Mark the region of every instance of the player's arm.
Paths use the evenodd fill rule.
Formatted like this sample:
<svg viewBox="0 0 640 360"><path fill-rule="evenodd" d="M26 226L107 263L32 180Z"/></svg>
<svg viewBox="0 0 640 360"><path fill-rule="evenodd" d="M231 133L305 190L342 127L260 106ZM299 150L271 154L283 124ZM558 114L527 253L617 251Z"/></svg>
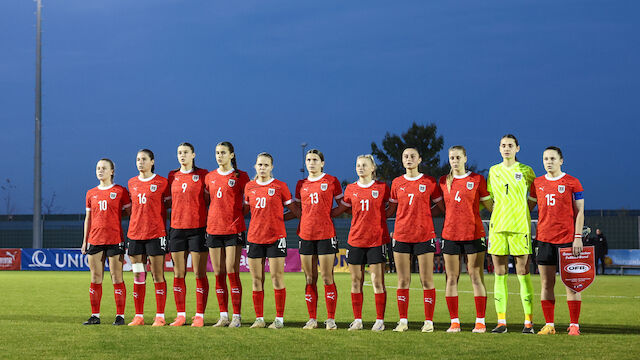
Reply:
<svg viewBox="0 0 640 360"><path fill-rule="evenodd" d="M530 211L531 211L536 207L537 203L537 198L538 196L536 192L536 186L534 182L532 182L530 186L528 198L528 206Z"/></svg>
<svg viewBox="0 0 640 360"><path fill-rule="evenodd" d="M392 217L395 213L397 209L398 205L397 201L391 200L390 200L386 209L386 217L388 218Z"/></svg>
<svg viewBox="0 0 640 360"><path fill-rule="evenodd" d="M582 198L580 192L580 197L578 200L577 198L573 200L573 204L575 217L575 224L574 239L572 248L574 256L578 256L582 250L583 246L582 237L582 231L584 224L584 199Z"/></svg>
<svg viewBox="0 0 640 360"><path fill-rule="evenodd" d="M484 200L481 200L481 204L489 211L492 212L493 210L493 201L491 197L489 195L486 199L485 197Z"/></svg>
<svg viewBox="0 0 640 360"><path fill-rule="evenodd" d="M331 215L331 217L336 217L340 215L345 212L350 212L351 210L351 205L347 203L343 200L341 200L337 207L332 208Z"/></svg>
<svg viewBox="0 0 640 360"><path fill-rule="evenodd" d="M91 222L90 217L90 210L88 207L86 210L86 214L84 223L83 236L83 241L81 247L81 252L82 254L86 254L87 242L88 232L90 228Z"/></svg>
<svg viewBox="0 0 640 360"><path fill-rule="evenodd" d="M287 206L288 208L295 207L297 210L296 214L294 217L300 218L302 210L301 209L301 203L299 199L295 199L295 201ZM289 220L286 217L287 214L285 214L285 220ZM293 213L292 211L291 213Z"/></svg>
<svg viewBox="0 0 640 360"><path fill-rule="evenodd" d="M284 214L284 219L285 221L300 217L301 215L301 211L296 202L292 202L285 206L290 211Z"/></svg>

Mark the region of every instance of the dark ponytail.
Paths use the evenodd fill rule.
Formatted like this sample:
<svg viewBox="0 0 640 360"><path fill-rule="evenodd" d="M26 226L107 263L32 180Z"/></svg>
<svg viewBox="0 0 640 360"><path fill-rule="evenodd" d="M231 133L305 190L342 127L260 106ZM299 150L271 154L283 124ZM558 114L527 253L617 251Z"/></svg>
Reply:
<svg viewBox="0 0 640 360"><path fill-rule="evenodd" d="M223 141L219 143L215 146L226 146L229 152L230 153L235 155L231 158L231 164L235 171L235 175L237 179L239 176L239 171L237 165L237 161L235 151L233 146L230 142L226 141Z"/></svg>
<svg viewBox="0 0 640 360"><path fill-rule="evenodd" d="M150 159L150 160L154 160L154 153L150 150L145 148L138 151L138 153L144 153L148 155ZM152 165L151 172L154 173L155 173L155 165Z"/></svg>

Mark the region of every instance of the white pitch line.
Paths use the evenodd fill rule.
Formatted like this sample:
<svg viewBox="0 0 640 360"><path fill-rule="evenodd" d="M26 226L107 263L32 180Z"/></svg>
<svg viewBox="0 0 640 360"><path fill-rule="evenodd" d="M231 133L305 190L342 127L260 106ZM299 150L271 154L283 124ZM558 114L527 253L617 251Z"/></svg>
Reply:
<svg viewBox="0 0 640 360"><path fill-rule="evenodd" d="M610 296L596 295L588 295L588 297L599 298L623 299L640 299L640 296L620 296L614 295ZM473 291L458 290L458 293L473 293ZM409 290L420 291L424 290L421 288L409 288ZM371 282L364 281L364 285L368 286L372 286ZM566 294L556 294L556 297L566 297ZM397 286L388 286L387 284L386 288L397 289ZM519 293L509 292L508 295L519 295ZM436 289L437 292L444 292L444 290ZM493 294L493 292L487 291L487 294Z"/></svg>

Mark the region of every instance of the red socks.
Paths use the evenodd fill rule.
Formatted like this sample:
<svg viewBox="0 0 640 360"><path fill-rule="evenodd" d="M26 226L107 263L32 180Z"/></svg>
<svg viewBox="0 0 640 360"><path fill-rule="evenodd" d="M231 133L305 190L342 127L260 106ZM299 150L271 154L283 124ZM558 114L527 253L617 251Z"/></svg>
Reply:
<svg viewBox="0 0 640 360"><path fill-rule="evenodd" d="M143 316L144 312L144 304L146 292L146 284L144 283L138 284L140 283L134 283L133 288L133 292L135 311L136 315Z"/></svg>
<svg viewBox="0 0 640 360"><path fill-rule="evenodd" d="M485 296L476 296L474 298L476 309L476 317L479 318L485 318L486 307L487 297Z"/></svg>
<svg viewBox="0 0 640 360"><path fill-rule="evenodd" d="M274 289L275 297L276 317L280 317L280 318L284 317L285 304L286 300L286 288L282 288L284 289Z"/></svg>
<svg viewBox="0 0 640 360"><path fill-rule="evenodd" d="M375 294L376 315L376 319L379 320L383 320L384 318L386 307L387 294L388 293L384 292L383 293Z"/></svg>
<svg viewBox="0 0 640 360"><path fill-rule="evenodd" d="M239 275L239 273L229 273L228 276L229 282L231 289L231 298L233 309L233 314L241 314L242 292L242 287Z"/></svg>
<svg viewBox="0 0 640 360"><path fill-rule="evenodd" d="M568 300L567 302L569 310L571 324L577 324L579 323L579 319L581 307L581 300Z"/></svg>
<svg viewBox="0 0 640 360"><path fill-rule="evenodd" d="M335 319L335 315L337 300L337 289L334 283L330 285L325 285L325 296L327 312L327 318L331 319Z"/></svg>
<svg viewBox="0 0 640 360"><path fill-rule="evenodd" d="M544 316L546 323L554 323L554 316L555 300L541 300L541 304Z"/></svg>
<svg viewBox="0 0 640 360"><path fill-rule="evenodd" d="M165 307L166 303L166 299L167 295L166 290L166 281L164 281L160 283L154 283L156 296L156 313L159 314L164 314Z"/></svg>
<svg viewBox="0 0 640 360"><path fill-rule="evenodd" d="M360 293L351 293L352 302L352 306L354 317L354 319L362 319L362 314L363 296L362 292Z"/></svg>
<svg viewBox="0 0 640 360"><path fill-rule="evenodd" d="M253 291L253 301L255 313L257 318L259 318L263 317L263 311L264 295L264 291Z"/></svg>
<svg viewBox="0 0 640 360"><path fill-rule="evenodd" d="M433 317L436 299L436 294L435 289L436 288L432 289L423 290L424 304L425 320L432 321Z"/></svg>
<svg viewBox="0 0 640 360"><path fill-rule="evenodd" d="M204 314L206 308L209 288L208 285L208 279L205 275L205 277L196 279L196 314Z"/></svg>
<svg viewBox="0 0 640 360"><path fill-rule="evenodd" d="M116 315L120 315L124 316L126 300L126 289L125 284L123 281L122 283L118 283L113 285L114 287L114 293L116 308Z"/></svg>
<svg viewBox="0 0 640 360"><path fill-rule="evenodd" d="M459 318L458 313L458 296L446 296L446 301L448 309L450 314L450 318L453 319Z"/></svg>
<svg viewBox="0 0 640 360"><path fill-rule="evenodd" d="M89 291L90 295L90 299L91 309L92 314L99 314L100 312L100 308L102 293L102 284L91 283Z"/></svg>
<svg viewBox="0 0 640 360"><path fill-rule="evenodd" d="M317 319L317 285L307 284L305 288L305 299L307 306L309 317L311 319Z"/></svg>
<svg viewBox="0 0 640 360"><path fill-rule="evenodd" d="M228 312L228 300L226 278L226 274L217 274L216 277L216 293L218 301L220 312Z"/></svg>
<svg viewBox="0 0 640 360"><path fill-rule="evenodd" d="M409 298L409 289L397 289L397 302L399 313L400 320L401 319L407 319L408 312Z"/></svg>
<svg viewBox="0 0 640 360"><path fill-rule="evenodd" d="M186 296L186 287L184 278L174 278L173 287L174 296L176 307L177 312L185 312L186 310L185 302Z"/></svg>

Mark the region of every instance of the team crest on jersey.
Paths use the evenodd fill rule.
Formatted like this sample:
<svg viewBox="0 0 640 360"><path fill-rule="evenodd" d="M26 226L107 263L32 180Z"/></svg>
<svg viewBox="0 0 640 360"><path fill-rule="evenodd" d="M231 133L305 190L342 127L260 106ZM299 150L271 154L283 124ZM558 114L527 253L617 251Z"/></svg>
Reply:
<svg viewBox="0 0 640 360"><path fill-rule="evenodd" d="M234 186L236 182L236 180L234 179L229 179L228 182L229 187L234 187Z"/></svg>
<svg viewBox="0 0 640 360"><path fill-rule="evenodd" d="M324 183L320 185L320 187L322 191L326 191L328 188L328 184L326 183Z"/></svg>
<svg viewBox="0 0 640 360"><path fill-rule="evenodd" d="M111 192L110 195L110 199L116 199L117 195L117 193L113 192Z"/></svg>
<svg viewBox="0 0 640 360"><path fill-rule="evenodd" d="M516 181L520 181L522 178L523 174L519 172L516 172L514 175L514 177Z"/></svg>
<svg viewBox="0 0 640 360"><path fill-rule="evenodd" d="M426 185L422 184L420 184L419 187L419 191L421 192L425 192L426 190Z"/></svg>
<svg viewBox="0 0 640 360"><path fill-rule="evenodd" d="M474 183L472 182L467 182L466 185L468 190L472 190L474 186Z"/></svg>
<svg viewBox="0 0 640 360"><path fill-rule="evenodd" d="M193 175L192 178L193 182L198 182L199 178L199 175Z"/></svg>
<svg viewBox="0 0 640 360"><path fill-rule="evenodd" d="M273 188L269 188L268 190L268 194L269 196L273 196L275 193L275 189Z"/></svg>
<svg viewBox="0 0 640 360"><path fill-rule="evenodd" d="M155 192L157 189L157 185L153 184L151 185L150 186L150 190L151 192Z"/></svg>
<svg viewBox="0 0 640 360"><path fill-rule="evenodd" d="M375 190L372 190L372 197L374 198L378 198L379 194L379 191Z"/></svg>
<svg viewBox="0 0 640 360"><path fill-rule="evenodd" d="M558 185L558 192L560 193L564 193L565 191L565 185Z"/></svg>

